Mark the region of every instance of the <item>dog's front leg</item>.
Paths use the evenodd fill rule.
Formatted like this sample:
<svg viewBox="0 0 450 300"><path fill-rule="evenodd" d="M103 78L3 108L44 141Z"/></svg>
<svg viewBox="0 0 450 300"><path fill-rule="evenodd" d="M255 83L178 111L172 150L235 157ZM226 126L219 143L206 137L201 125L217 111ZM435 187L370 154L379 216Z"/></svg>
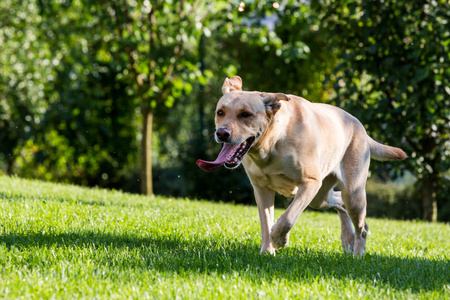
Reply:
<svg viewBox="0 0 450 300"><path fill-rule="evenodd" d="M279 249L284 247L288 244L289 240L289 233L295 224L299 216L310 203L319 190L321 185L321 181L310 178L306 179L299 187L299 189L295 197L290 205L284 213L280 217L277 222L272 228L270 235L272 245L275 249Z"/></svg>
<svg viewBox="0 0 450 300"><path fill-rule="evenodd" d="M254 186L254 193L258 209L260 219L261 231L262 236L261 239L261 253L275 254L275 250L271 242L270 237L270 229L272 228L274 221L274 191L270 189L264 187Z"/></svg>

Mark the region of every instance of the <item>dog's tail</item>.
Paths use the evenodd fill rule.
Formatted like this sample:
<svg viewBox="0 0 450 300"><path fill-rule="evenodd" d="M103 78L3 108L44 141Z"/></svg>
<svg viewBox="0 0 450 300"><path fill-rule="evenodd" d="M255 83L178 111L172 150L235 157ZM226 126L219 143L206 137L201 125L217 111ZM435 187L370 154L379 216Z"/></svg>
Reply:
<svg viewBox="0 0 450 300"><path fill-rule="evenodd" d="M369 141L370 151L370 156L376 160L384 161L389 160L403 160L408 157L407 156L403 150L399 148L389 146L381 144L377 142L370 137L368 137Z"/></svg>

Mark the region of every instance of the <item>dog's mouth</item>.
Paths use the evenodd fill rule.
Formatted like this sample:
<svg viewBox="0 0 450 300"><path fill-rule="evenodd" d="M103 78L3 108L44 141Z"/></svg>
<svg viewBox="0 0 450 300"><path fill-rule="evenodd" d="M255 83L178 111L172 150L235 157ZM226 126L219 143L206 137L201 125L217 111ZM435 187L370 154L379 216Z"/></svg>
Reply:
<svg viewBox="0 0 450 300"><path fill-rule="evenodd" d="M221 151L218 156L214 162L205 161L200 159L196 162L199 167L203 170L207 172L211 172L223 165L227 168L232 169L237 168L240 164L244 155L246 154L252 145L255 140L255 137L250 137L242 143L237 145L224 143Z"/></svg>

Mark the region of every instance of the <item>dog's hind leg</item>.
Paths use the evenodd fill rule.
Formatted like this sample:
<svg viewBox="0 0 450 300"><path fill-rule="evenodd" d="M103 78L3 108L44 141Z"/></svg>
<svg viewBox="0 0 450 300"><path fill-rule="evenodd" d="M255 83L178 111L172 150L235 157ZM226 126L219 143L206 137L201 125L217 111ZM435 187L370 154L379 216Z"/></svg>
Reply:
<svg viewBox="0 0 450 300"><path fill-rule="evenodd" d="M323 183L321 188L316 196L310 204L311 208L323 210L325 209L334 208L338 212L341 224L341 242L344 252L352 253L355 238L355 234L353 228L352 222L345 208L344 203L341 197L341 191L335 191L331 188L336 184L337 180L335 176L331 175L323 179Z"/></svg>
<svg viewBox="0 0 450 300"><path fill-rule="evenodd" d="M348 253L353 253L353 249L355 238L355 233L352 224L352 222L345 208L344 204L342 200L340 191L333 191L332 190L333 194L331 202L333 208L338 212L341 223L341 242L343 250Z"/></svg>
<svg viewBox="0 0 450 300"><path fill-rule="evenodd" d="M366 207L367 205L365 188L370 161L370 154L366 140L359 141L354 139L354 143L351 144L342 162L344 182L342 190L342 198L355 229L355 240L353 250L354 255L362 256L365 252L367 235L369 227L365 221L366 215Z"/></svg>
<svg viewBox="0 0 450 300"><path fill-rule="evenodd" d="M355 240L353 250L354 255L363 255L365 252L367 235L369 227L365 221L366 213L366 202L365 191L363 187L354 191L343 191L343 197L346 208L353 223L355 230Z"/></svg>

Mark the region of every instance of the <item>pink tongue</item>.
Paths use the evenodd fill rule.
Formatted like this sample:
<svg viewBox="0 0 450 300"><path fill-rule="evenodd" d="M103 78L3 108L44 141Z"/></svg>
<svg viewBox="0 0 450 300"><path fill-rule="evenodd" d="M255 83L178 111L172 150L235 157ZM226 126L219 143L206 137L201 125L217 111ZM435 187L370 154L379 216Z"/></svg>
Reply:
<svg viewBox="0 0 450 300"><path fill-rule="evenodd" d="M215 161L213 162L206 161L199 159L196 163L201 169L207 172L211 172L215 170L222 165L226 163L228 159L232 156L241 145L239 144L235 145L229 144L224 143L221 151Z"/></svg>

